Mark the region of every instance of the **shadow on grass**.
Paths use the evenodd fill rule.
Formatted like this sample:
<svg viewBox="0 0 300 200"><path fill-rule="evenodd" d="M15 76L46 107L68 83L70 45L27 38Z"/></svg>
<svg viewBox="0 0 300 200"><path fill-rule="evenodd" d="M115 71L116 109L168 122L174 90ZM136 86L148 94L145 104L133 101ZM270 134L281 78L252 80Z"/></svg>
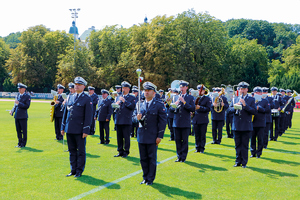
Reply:
<svg viewBox="0 0 300 200"><path fill-rule="evenodd" d="M234 145L230 145L221 143L220 145L223 146L230 147L234 149L235 149L235 146Z"/></svg>
<svg viewBox="0 0 300 200"><path fill-rule="evenodd" d="M199 168L200 173L201 172L204 172L208 170L217 171L229 171L225 168L219 167L210 165L197 163L190 161L186 161L185 163L189 165L194 167Z"/></svg>
<svg viewBox="0 0 300 200"><path fill-rule="evenodd" d="M173 151L173 149L169 149L158 147L158 150L166 151L176 153L176 152L175 148Z"/></svg>
<svg viewBox="0 0 300 200"><path fill-rule="evenodd" d="M93 176L85 175L83 174L82 176L76 179L76 181L79 181L86 184L97 186L102 186L106 185L108 189L119 189L121 188L119 184L115 184L107 182L103 180L92 177ZM114 185L114 187L108 187L111 186Z"/></svg>
<svg viewBox="0 0 300 200"><path fill-rule="evenodd" d="M280 171L276 171L271 169L266 169L253 167L249 167L247 168L257 172L264 174L265 174L269 177L271 178L275 178L275 179L279 177L298 177L298 175L290 173L288 173Z"/></svg>
<svg viewBox="0 0 300 200"><path fill-rule="evenodd" d="M23 147L21 148L20 148L18 152L20 152L24 150L32 152L38 152L36 153L43 152L43 150L41 150L29 147Z"/></svg>
<svg viewBox="0 0 300 200"><path fill-rule="evenodd" d="M274 151L282 153L296 154L300 154L300 152L293 151L281 149L269 148L268 146L268 150Z"/></svg>
<svg viewBox="0 0 300 200"><path fill-rule="evenodd" d="M282 141L278 140L277 142L278 142L288 145L299 145L300 143L296 143L292 142Z"/></svg>
<svg viewBox="0 0 300 200"><path fill-rule="evenodd" d="M290 139L297 139L295 140L300 139L300 137L294 137L285 135L282 137Z"/></svg>
<svg viewBox="0 0 300 200"><path fill-rule="evenodd" d="M133 165L140 165L140 158L128 156L129 157L123 158L121 159L125 159L133 163Z"/></svg>
<svg viewBox="0 0 300 200"><path fill-rule="evenodd" d="M293 166L299 166L300 164L299 162L289 161L279 159L275 159L271 158L262 157L260 158L266 160L276 163L281 164L285 164Z"/></svg>
<svg viewBox="0 0 300 200"><path fill-rule="evenodd" d="M104 147L108 147L117 148L118 146L114 144L110 144L112 143L108 144L100 144L98 145L103 145Z"/></svg>
<svg viewBox="0 0 300 200"><path fill-rule="evenodd" d="M174 195L183 197L189 199L202 199L202 195L198 193L194 192L186 191L179 188L174 187L165 185L160 183L154 183L151 187L157 190L161 193L168 197L172 198L176 198L177 197L173 197Z"/></svg>
<svg viewBox="0 0 300 200"><path fill-rule="evenodd" d="M205 152L206 156L207 155L213 156L221 158L226 158L235 160L237 158L235 156L231 156L222 154L217 154L209 152Z"/></svg>
<svg viewBox="0 0 300 200"><path fill-rule="evenodd" d="M88 153L86 153L86 157L93 158L100 158L100 156L99 155L95 155Z"/></svg>

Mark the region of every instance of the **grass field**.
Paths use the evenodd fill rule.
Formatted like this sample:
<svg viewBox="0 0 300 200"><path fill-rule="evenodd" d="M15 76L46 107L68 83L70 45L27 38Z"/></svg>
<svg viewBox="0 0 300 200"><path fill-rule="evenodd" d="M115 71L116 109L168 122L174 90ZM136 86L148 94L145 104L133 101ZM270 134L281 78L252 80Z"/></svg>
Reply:
<svg viewBox="0 0 300 200"><path fill-rule="evenodd" d="M189 154L185 163L175 163L176 156L175 143L169 140L169 132L166 128L165 137L159 146L158 159L162 163L158 165L157 175L153 186L140 185L142 177L136 138L131 139L131 151L128 158L115 158L117 144L115 131L111 131L111 145L99 145L99 134L98 124L96 135L88 137L86 146L87 156L86 168L81 178L65 177L70 171L69 160L66 144L63 148L62 142L55 141L54 124L49 122L49 103L32 103L29 110L28 131L28 142L25 148L14 148L17 144L17 138L15 129L14 120L5 110L12 108L14 102L6 102L0 101L0 113L1 141L0 150L1 154L0 171L0 199L70 199L82 194L82 199L300 199L300 123L300 113L294 113L293 128L288 130L277 142L269 142L268 149L264 149L261 159L250 158L246 169L233 167L235 159L234 139L223 138L221 145L206 144L205 154L194 153L194 136L189 137ZM211 125L209 124L207 136L207 143L211 142ZM112 122L109 129L113 129ZM98 187L105 185L110 187Z"/></svg>

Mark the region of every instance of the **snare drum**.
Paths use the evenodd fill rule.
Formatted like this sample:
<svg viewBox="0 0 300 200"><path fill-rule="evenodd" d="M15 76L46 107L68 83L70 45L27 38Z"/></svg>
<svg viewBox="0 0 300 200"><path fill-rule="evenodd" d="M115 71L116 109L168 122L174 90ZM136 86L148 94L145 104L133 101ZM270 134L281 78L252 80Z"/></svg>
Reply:
<svg viewBox="0 0 300 200"><path fill-rule="evenodd" d="M272 117L279 117L280 114L278 110L276 109L272 109L271 111Z"/></svg>

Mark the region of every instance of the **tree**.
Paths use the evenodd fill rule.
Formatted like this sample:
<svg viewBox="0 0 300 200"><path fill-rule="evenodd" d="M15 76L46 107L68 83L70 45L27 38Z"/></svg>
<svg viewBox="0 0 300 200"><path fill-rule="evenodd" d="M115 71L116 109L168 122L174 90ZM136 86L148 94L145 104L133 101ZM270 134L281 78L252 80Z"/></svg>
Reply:
<svg viewBox="0 0 300 200"><path fill-rule="evenodd" d="M7 70L5 66L6 63L9 58L10 54L10 50L8 45L2 40L4 39L0 39L0 84L2 87L4 80L8 77L8 73ZM0 89L2 89L1 86Z"/></svg>
<svg viewBox="0 0 300 200"><path fill-rule="evenodd" d="M251 88L258 86L267 86L268 82L267 83L268 73L268 59L265 47L259 44L257 44L257 40L248 40L244 38L238 37L237 36L230 39L227 43L227 47L228 51L226 55L225 65L228 66L226 76L230 77L230 82L227 83L232 85L238 83L241 81L245 81L249 83Z"/></svg>
<svg viewBox="0 0 300 200"><path fill-rule="evenodd" d="M11 47L9 48L15 49L20 42L21 44L21 41L19 39L21 35L21 33L19 32L15 32L17 33L11 33L7 36L3 38L6 44L7 44Z"/></svg>

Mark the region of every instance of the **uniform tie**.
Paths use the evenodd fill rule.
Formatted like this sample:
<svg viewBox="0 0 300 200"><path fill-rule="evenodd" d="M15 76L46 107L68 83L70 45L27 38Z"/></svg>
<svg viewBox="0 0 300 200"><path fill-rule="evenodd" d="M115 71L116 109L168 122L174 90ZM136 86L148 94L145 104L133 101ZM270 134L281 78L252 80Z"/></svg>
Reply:
<svg viewBox="0 0 300 200"><path fill-rule="evenodd" d="M149 103L147 101L146 106L146 110L148 110Z"/></svg>
<svg viewBox="0 0 300 200"><path fill-rule="evenodd" d="M78 98L79 94L77 94L74 101L76 101Z"/></svg>

